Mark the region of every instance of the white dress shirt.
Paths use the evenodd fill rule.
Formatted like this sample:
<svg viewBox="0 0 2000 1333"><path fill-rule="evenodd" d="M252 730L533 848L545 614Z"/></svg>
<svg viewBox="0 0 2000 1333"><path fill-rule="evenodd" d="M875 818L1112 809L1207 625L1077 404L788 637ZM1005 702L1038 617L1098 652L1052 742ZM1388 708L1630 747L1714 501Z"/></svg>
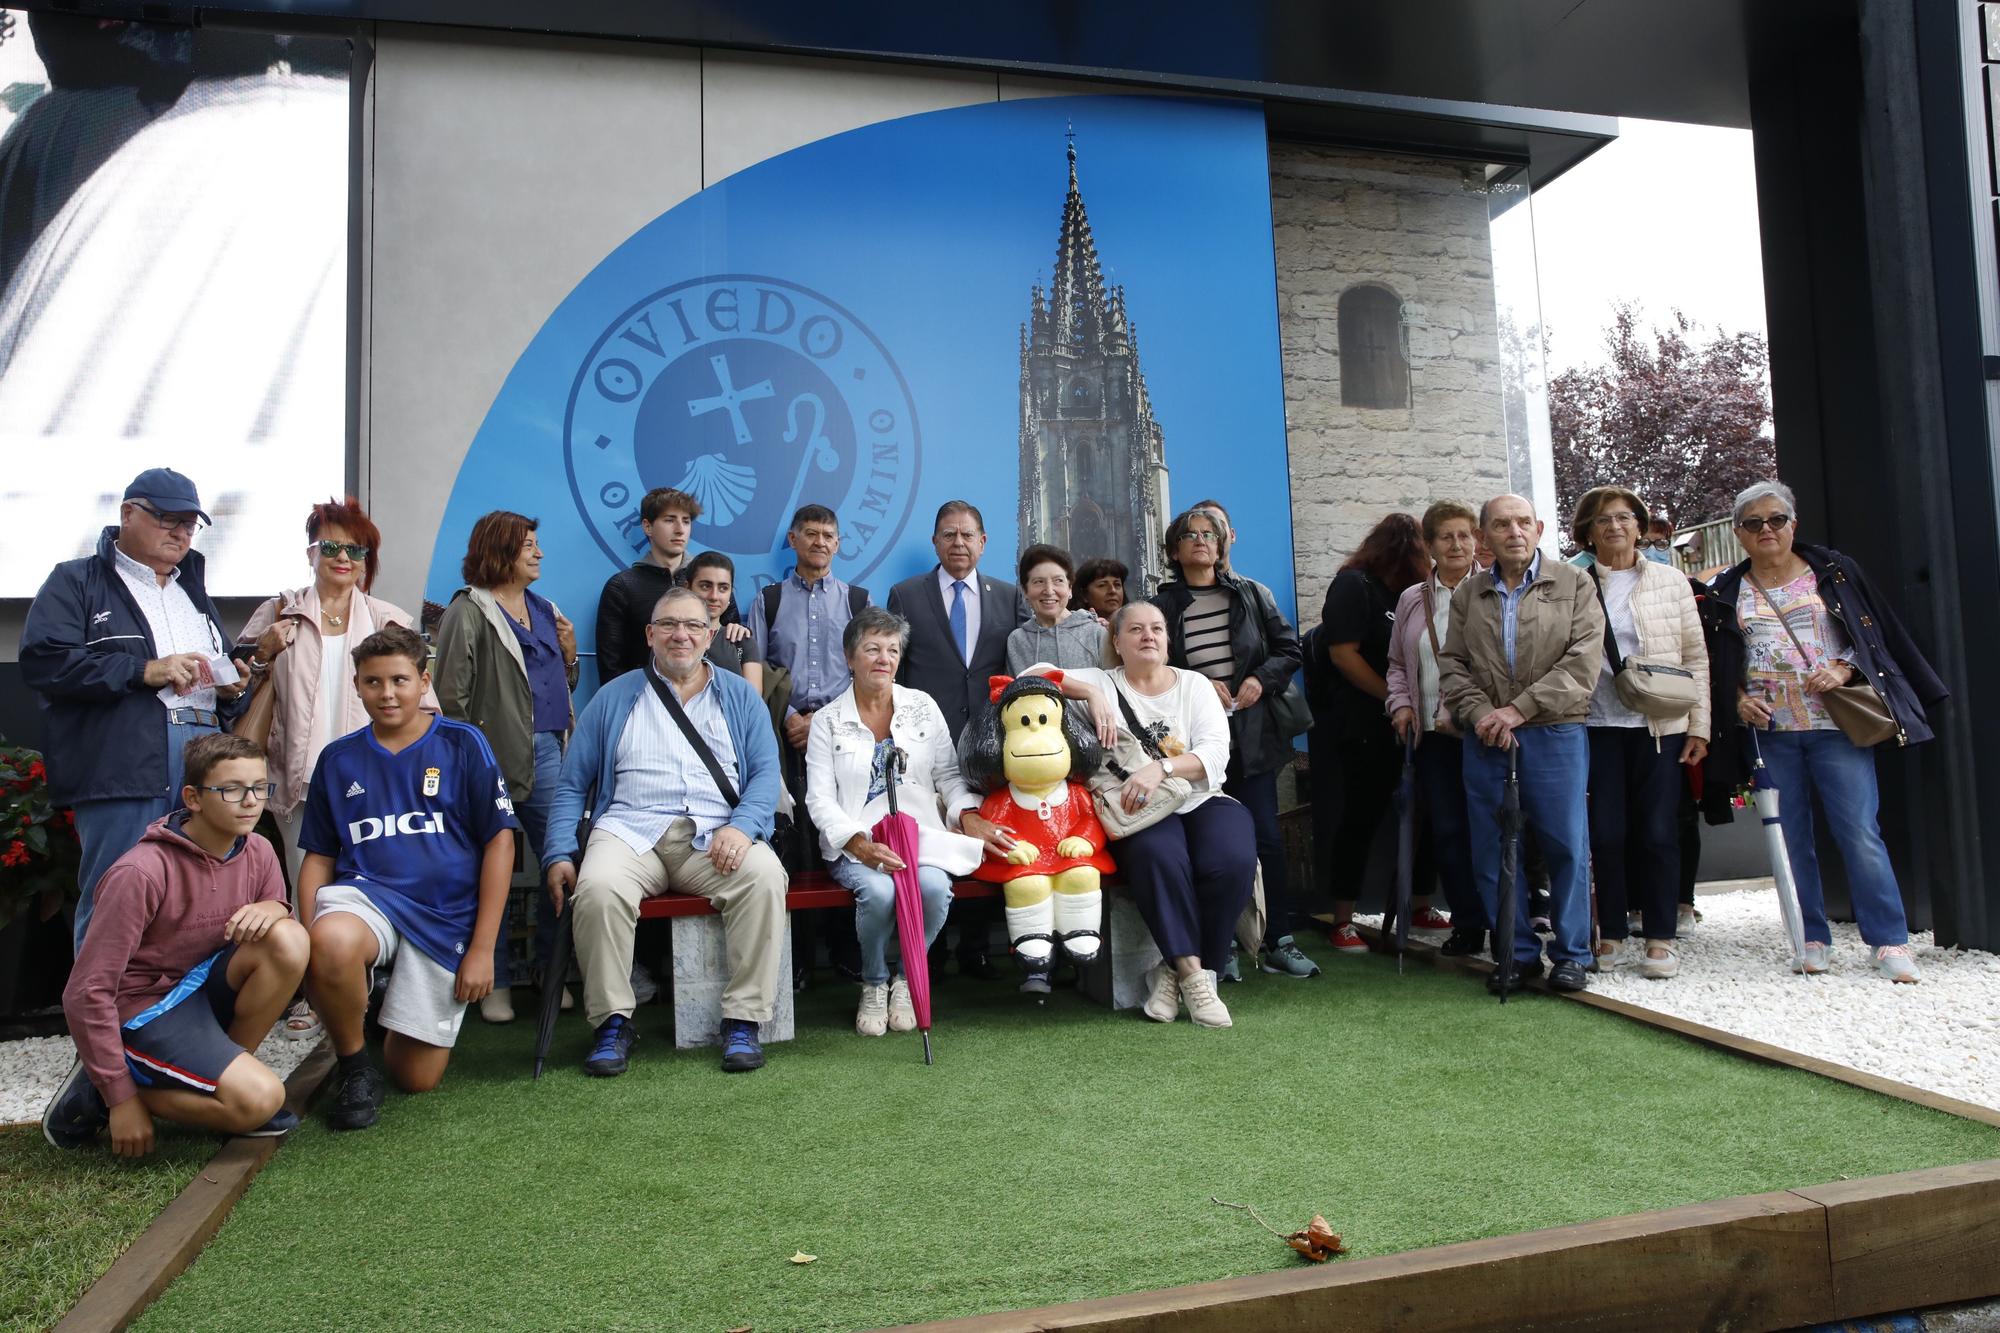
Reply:
<svg viewBox="0 0 2000 1333"><path fill-rule="evenodd" d="M154 571L113 546L114 563L121 579L131 592L151 632L155 652L160 658L186 652L198 653L206 657L222 655L223 648L208 617L197 608L180 584L181 571L176 567L163 586ZM213 686L203 685L186 694L178 694L171 684L159 688L158 696L168 709L190 708L214 712L218 703Z"/></svg>
<svg viewBox="0 0 2000 1333"><path fill-rule="evenodd" d="M966 642L959 645L961 657L969 662L972 650L978 643L981 625L981 580L976 566L964 576L965 590L963 594L966 619ZM955 579L940 563L937 569L937 576L949 627Z"/></svg>

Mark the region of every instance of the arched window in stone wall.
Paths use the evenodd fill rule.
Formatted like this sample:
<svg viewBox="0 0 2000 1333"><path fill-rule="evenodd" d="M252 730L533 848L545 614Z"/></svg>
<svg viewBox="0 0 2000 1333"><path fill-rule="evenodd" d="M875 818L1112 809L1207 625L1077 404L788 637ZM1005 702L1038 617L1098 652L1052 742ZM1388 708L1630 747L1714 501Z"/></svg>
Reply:
<svg viewBox="0 0 2000 1333"><path fill-rule="evenodd" d="M1399 296L1385 287L1370 284L1352 287L1342 294L1338 303L1338 345L1343 406L1385 409L1407 409L1411 404L1408 357Z"/></svg>

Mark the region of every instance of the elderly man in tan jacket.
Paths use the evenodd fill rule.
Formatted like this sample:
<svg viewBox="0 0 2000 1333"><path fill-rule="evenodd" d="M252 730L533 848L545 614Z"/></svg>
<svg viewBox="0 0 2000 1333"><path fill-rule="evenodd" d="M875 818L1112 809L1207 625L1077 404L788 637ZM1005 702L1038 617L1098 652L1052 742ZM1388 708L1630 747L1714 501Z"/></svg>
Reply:
<svg viewBox="0 0 2000 1333"><path fill-rule="evenodd" d="M1439 662L1442 705L1465 734L1464 773L1475 882L1490 919L1495 921L1500 892L1527 894L1526 881L1499 885L1499 810L1510 750L1517 750L1522 810L1549 868L1554 932L1550 984L1557 989L1583 991L1591 958L1586 793L1588 750L1584 724L1603 652L1605 620L1587 573L1538 550L1544 528L1528 499L1504 494L1482 505L1479 524L1494 565L1463 580L1452 599L1449 633ZM1524 901L1515 913L1514 952L1516 985L1542 974L1541 948ZM1495 939L1493 954L1511 943Z"/></svg>

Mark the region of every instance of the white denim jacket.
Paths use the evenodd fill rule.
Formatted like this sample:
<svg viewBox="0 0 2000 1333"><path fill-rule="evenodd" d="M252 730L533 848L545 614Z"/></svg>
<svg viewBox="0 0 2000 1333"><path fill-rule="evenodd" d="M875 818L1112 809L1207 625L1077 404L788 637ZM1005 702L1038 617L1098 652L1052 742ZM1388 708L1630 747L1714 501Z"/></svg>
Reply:
<svg viewBox="0 0 2000 1333"><path fill-rule="evenodd" d="M857 833L868 833L888 809L887 793L868 801L876 736L860 718L852 685L812 715L807 752L807 809L820 835L822 855L830 863L844 856L846 843ZM977 809L981 798L966 785L959 768L955 744L941 710L928 693L894 684L890 736L909 758L897 790L898 807L925 829L923 861L930 864L933 841L929 832L947 833L964 811Z"/></svg>

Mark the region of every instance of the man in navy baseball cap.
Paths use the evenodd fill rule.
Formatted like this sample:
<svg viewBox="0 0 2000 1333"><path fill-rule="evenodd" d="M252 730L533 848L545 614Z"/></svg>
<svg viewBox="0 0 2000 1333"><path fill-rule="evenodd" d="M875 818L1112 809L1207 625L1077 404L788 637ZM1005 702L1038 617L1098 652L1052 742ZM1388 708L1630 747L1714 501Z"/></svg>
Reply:
<svg viewBox="0 0 2000 1333"><path fill-rule="evenodd" d="M242 707L243 682L219 682L215 665L230 649L218 609L205 589L202 555L192 548L196 530L209 521L192 480L169 468L153 468L139 474L125 490L116 524L101 529L95 554L57 564L28 611L19 650L23 678L43 699L50 798L58 805L73 807L81 849L74 940L79 947L91 918L97 881L105 870L143 837L149 826L181 805L182 754L189 741L223 728Z"/></svg>
<svg viewBox="0 0 2000 1333"><path fill-rule="evenodd" d="M140 473L127 487L123 496L124 501L144 501L159 515L196 515L205 524L212 525L213 521L201 508L197 489L191 479L169 468L153 468Z"/></svg>

